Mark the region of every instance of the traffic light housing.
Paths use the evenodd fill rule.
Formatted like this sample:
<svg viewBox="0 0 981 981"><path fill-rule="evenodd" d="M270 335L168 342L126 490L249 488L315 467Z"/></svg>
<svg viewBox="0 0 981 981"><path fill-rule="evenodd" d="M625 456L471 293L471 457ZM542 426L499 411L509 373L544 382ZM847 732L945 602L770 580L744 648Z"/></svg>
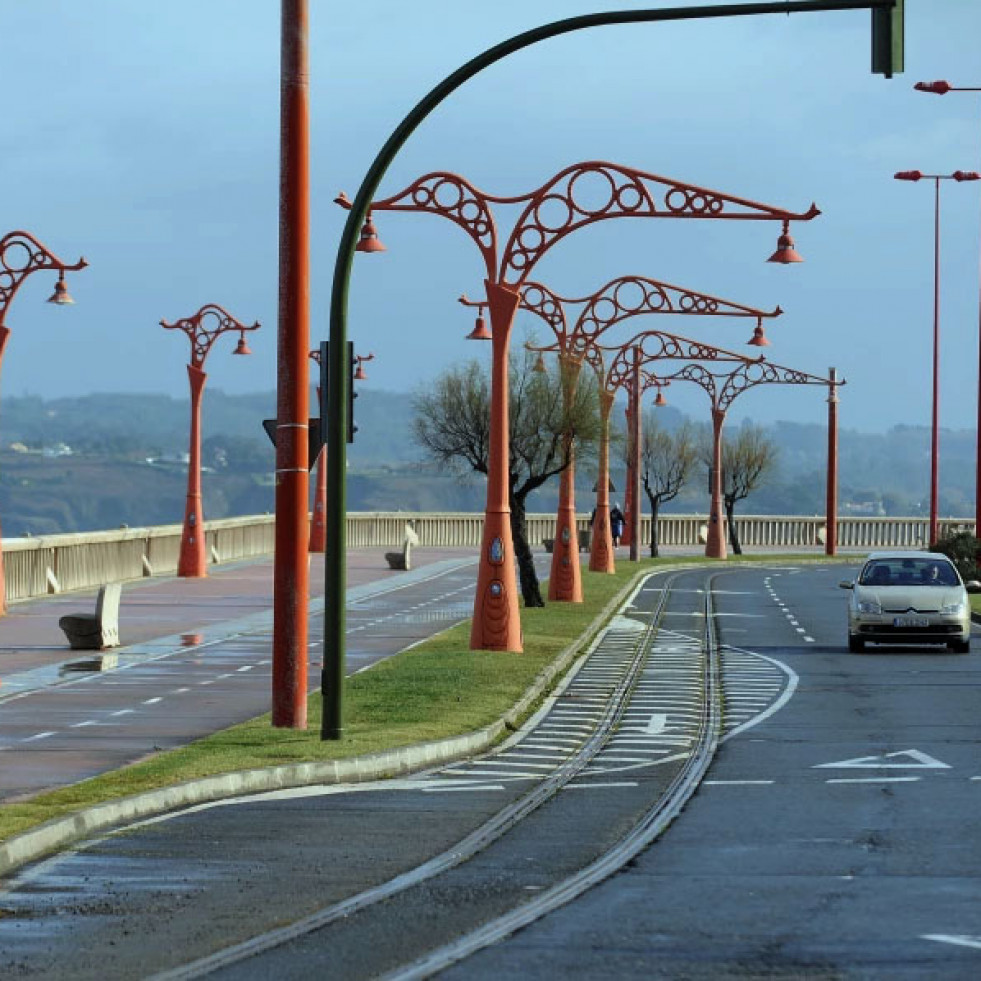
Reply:
<svg viewBox="0 0 981 981"><path fill-rule="evenodd" d="M352 444L358 428L354 423L354 401L358 396L354 386L354 376L357 365L357 361L354 352L354 345L353 341L347 341L347 352L349 368L347 416L347 443Z"/></svg>
<svg viewBox="0 0 981 981"><path fill-rule="evenodd" d="M871 9L871 36L872 72L891 78L894 73L902 73L904 69L904 0L895 0L893 7L879 7Z"/></svg>

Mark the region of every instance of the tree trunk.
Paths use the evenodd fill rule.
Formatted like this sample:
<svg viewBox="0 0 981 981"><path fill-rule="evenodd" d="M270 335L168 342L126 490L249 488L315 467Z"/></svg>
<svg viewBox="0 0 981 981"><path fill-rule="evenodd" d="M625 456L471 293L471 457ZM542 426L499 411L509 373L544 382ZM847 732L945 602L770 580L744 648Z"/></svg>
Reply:
<svg viewBox="0 0 981 981"><path fill-rule="evenodd" d="M728 527L729 537L731 547L734 554L739 555L743 555L734 518L735 501L726 497L724 503Z"/></svg>
<svg viewBox="0 0 981 981"><path fill-rule="evenodd" d="M650 555L653 559L659 557L658 518L659 500L656 496L649 495L651 514L651 532Z"/></svg>
<svg viewBox="0 0 981 981"><path fill-rule="evenodd" d="M527 541L527 536L524 500L512 499L510 505L510 520L514 551L518 566L519 580L523 600L526 608L546 606L541 593L533 555Z"/></svg>

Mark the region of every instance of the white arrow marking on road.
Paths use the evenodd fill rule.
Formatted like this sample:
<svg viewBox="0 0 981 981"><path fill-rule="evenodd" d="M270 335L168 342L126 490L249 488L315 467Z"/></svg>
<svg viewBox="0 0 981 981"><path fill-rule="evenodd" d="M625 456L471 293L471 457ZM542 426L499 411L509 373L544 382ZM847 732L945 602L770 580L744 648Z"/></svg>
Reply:
<svg viewBox="0 0 981 981"><path fill-rule="evenodd" d="M661 713L653 713L650 718L647 726L639 731L647 735L658 735L662 733L666 726L667 714Z"/></svg>
<svg viewBox="0 0 981 981"><path fill-rule="evenodd" d="M926 939L941 942L974 948L981 949L981 936L954 935L932 934L930 935L922 935L922 939Z"/></svg>
<svg viewBox="0 0 981 981"><path fill-rule="evenodd" d="M871 756L816 765L812 768L920 768L949 769L950 766L918 750L913 749L889 753L882 756ZM906 757L908 762L884 762L885 760Z"/></svg>

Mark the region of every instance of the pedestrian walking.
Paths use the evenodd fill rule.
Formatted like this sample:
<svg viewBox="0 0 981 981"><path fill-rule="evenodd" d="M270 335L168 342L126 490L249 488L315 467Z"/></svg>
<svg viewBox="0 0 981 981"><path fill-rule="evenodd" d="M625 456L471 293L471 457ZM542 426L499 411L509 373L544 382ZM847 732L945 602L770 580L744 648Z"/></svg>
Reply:
<svg viewBox="0 0 981 981"><path fill-rule="evenodd" d="M625 519L623 513L619 508L619 504L615 502L610 511L611 533L614 547L618 546L624 530Z"/></svg>

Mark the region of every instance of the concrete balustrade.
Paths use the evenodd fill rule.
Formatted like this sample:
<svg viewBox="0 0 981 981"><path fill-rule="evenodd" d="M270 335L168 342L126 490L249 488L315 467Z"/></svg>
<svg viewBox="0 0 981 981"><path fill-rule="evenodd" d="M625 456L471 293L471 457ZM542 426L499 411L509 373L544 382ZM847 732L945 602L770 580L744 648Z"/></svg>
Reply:
<svg viewBox="0 0 981 981"><path fill-rule="evenodd" d="M182 525L170 525L37 537L3 539L2 548L8 600L13 602L50 593L96 587L108 582L137 579L151 575L176 575ZM347 523L348 547L353 549L400 547L404 539L406 520L412 520L420 546L479 548L484 515L470 512L349 512ZM274 516L260 515L205 522L208 560L213 564L239 561L272 554L274 547ZM746 515L735 518L741 542L745 548L823 549L826 531L823 517ZM908 517L845 518L838 521L838 544L841 549L924 548L928 535L928 520ZM658 517L660 545L697 548L705 542L706 516L669 514ZM531 546L541 546L544 539L554 537L555 514L531 514L527 516L527 535ZM940 521L940 535L974 530L973 520L949 519ZM641 523L642 549L650 543L650 517L644 516ZM588 514L577 517L578 530L589 529Z"/></svg>

